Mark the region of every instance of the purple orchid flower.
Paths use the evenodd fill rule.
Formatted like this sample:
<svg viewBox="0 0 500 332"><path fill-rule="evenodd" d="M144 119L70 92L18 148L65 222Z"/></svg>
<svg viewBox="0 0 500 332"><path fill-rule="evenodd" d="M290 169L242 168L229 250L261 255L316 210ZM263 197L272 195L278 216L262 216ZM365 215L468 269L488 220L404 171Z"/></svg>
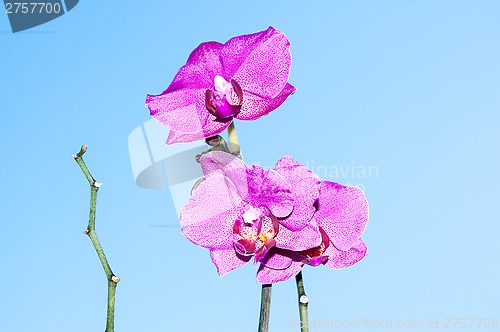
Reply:
<svg viewBox="0 0 500 332"><path fill-rule="evenodd" d="M367 249L361 238L368 219L368 204L362 191L356 187L349 187L328 181L320 181L316 175L289 156L279 160L274 170L265 170L258 166L247 166L244 162L228 153L212 152L202 156L200 161L206 178L193 192L191 199L181 210L182 233L193 243L209 249L212 260L221 276L244 265L254 257L254 263L261 262L256 279L262 283L274 283L286 280L296 275L305 264L317 266L322 264L333 269L345 268L359 261L366 255Z"/></svg>
<svg viewBox="0 0 500 332"><path fill-rule="evenodd" d="M247 263L253 256L254 264L263 260L271 249L276 248L294 251L302 251L312 249L321 245L322 238L319 226L312 217L314 211L313 204L318 198L320 192L298 185L276 170L265 170L259 166L249 166L239 159L228 153L215 151L203 155L200 160L206 179L193 192L190 200L181 210L180 221L183 227L182 232L192 243L210 249L211 258L221 276ZM275 258L268 264L277 269L284 269L290 266L291 259L285 257L281 259ZM313 174L305 173L305 177L297 182L308 181L319 186L319 178L315 183ZM304 201L308 201L313 209L304 208ZM287 174L289 178L293 178L292 174ZM294 169L289 173L298 171Z"/></svg>
<svg viewBox="0 0 500 332"><path fill-rule="evenodd" d="M152 117L171 129L166 143L189 142L217 135L227 128L234 118L242 120L253 120L265 115L278 108L295 89L288 81L291 64L290 44L284 33L270 26L267 30L251 34L234 37L224 44L217 42L206 42L199 45L190 55L186 63L178 72L169 87L159 95L147 95L146 104Z"/></svg>
<svg viewBox="0 0 500 332"><path fill-rule="evenodd" d="M346 186L330 181L321 181L319 198L316 204L317 209L314 214L313 218L318 225L322 240L319 246L311 249L300 251L295 251L273 248L261 262L257 275L257 280L263 284L283 281L298 274L305 263L314 267L322 264L333 269L342 269L353 265L365 257L367 253L367 248L361 238L368 221L368 204L363 192L358 187ZM277 167L283 166L288 167L303 167L289 156L279 161ZM274 261L286 261L290 263L283 269L284 263L277 267Z"/></svg>

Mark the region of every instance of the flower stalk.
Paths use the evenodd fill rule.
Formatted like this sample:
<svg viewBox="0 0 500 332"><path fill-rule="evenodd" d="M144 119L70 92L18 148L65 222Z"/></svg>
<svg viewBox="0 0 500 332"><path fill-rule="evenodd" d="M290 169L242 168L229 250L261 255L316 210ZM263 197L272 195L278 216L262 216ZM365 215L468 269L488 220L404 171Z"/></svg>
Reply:
<svg viewBox="0 0 500 332"><path fill-rule="evenodd" d="M228 138L229 142L230 150L233 154L241 158L241 154L239 141L234 123L233 121L229 126L228 129Z"/></svg>
<svg viewBox="0 0 500 332"><path fill-rule="evenodd" d="M298 296L299 304L299 314L301 325L301 332L308 332L308 303L309 301L307 296L305 292L303 281L302 272L299 272L296 276L296 280Z"/></svg>
<svg viewBox="0 0 500 332"><path fill-rule="evenodd" d="M107 315L106 327L105 332L114 332L114 312L115 300L116 286L120 279L113 274L97 235L95 228L96 200L98 190L102 184L94 180L83 159L83 155L87 150L87 146L83 145L78 153L72 156L78 164L89 183L91 189L90 208L89 220L87 228L84 232L90 239L95 249L104 270L108 283Z"/></svg>
<svg viewBox="0 0 500 332"><path fill-rule="evenodd" d="M259 323L259 327L258 332L268 332L269 327L270 313L271 296L272 288L272 284L263 284L261 294L261 305Z"/></svg>

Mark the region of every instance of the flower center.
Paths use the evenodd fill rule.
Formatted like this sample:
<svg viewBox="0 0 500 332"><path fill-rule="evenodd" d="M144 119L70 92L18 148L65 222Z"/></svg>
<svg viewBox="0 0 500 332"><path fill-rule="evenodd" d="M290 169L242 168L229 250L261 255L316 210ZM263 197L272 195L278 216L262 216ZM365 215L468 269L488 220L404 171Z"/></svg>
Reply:
<svg viewBox="0 0 500 332"><path fill-rule="evenodd" d="M322 243L317 247L302 251L299 252L300 255L304 256L304 261L305 263L315 267L326 262L328 259L328 257L322 255L329 246L329 238L325 231L320 227L319 229L322 236Z"/></svg>
<svg viewBox="0 0 500 332"><path fill-rule="evenodd" d="M278 232L279 225L276 219L267 211L250 206L242 215L241 218L237 219L233 225L234 243L235 250L241 255L250 256L254 255L254 261L257 262L263 258L270 248L272 248L276 243L274 239Z"/></svg>
<svg viewBox="0 0 500 332"><path fill-rule="evenodd" d="M229 119L239 114L243 99L243 95L241 87L233 78L229 83L222 76L215 76L214 81L214 90L207 89L205 93L205 106L210 113L220 119Z"/></svg>

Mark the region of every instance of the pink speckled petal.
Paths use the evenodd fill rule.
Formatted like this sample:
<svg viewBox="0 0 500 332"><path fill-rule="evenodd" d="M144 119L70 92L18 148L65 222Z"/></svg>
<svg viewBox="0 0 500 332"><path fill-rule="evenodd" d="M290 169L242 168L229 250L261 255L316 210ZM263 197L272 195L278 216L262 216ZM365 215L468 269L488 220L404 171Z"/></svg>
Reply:
<svg viewBox="0 0 500 332"><path fill-rule="evenodd" d="M248 166L241 159L229 153L220 151L215 151L204 154L200 159L201 166L203 172L206 176L216 172L225 174L233 183L237 189L243 186L247 186L246 170Z"/></svg>
<svg viewBox="0 0 500 332"><path fill-rule="evenodd" d="M314 204L319 196L319 186L320 180L315 178L310 177L303 180L294 185L293 191L294 195L294 208L290 216L280 222L286 227L293 231L302 229L313 216L315 212Z"/></svg>
<svg viewBox="0 0 500 332"><path fill-rule="evenodd" d="M279 270L289 268L292 263L292 259L291 254L283 250L279 249L275 247L270 249L269 253L261 260L261 264L265 265L266 267Z"/></svg>
<svg viewBox="0 0 500 332"><path fill-rule="evenodd" d="M318 210L315 214L315 218L319 225L323 228L333 244L339 250L346 251L354 245L361 236L368 222L368 203L361 189L357 187L345 186L334 182L326 181L322 181L320 188L320 193L318 206Z"/></svg>
<svg viewBox="0 0 500 332"><path fill-rule="evenodd" d="M275 217L282 218L286 217L293 211L294 202L291 184L287 181L277 172L273 170L264 170L261 166L253 165L247 169L248 193L246 197L243 194L238 187L238 191L242 197L254 206L263 206L268 208Z"/></svg>
<svg viewBox="0 0 500 332"><path fill-rule="evenodd" d="M245 265L251 258L251 256L243 256L238 254L232 249L227 249L223 250L210 250L210 256L213 262L217 269L219 276L222 276L236 269Z"/></svg>
<svg viewBox="0 0 500 332"><path fill-rule="evenodd" d="M315 212L314 204L319 196L320 178L306 167L298 163L291 156L286 156L278 161L276 165L275 170L293 185L292 189L294 201L294 208L292 213L286 218L280 221L282 225L293 231L302 229L311 218Z"/></svg>
<svg viewBox="0 0 500 332"><path fill-rule="evenodd" d="M221 57L223 66L227 77L234 79L239 83L242 89L267 99L276 97L283 89L288 80L291 66L290 44L284 33L270 26L267 30L251 34L235 37L231 39L225 44L221 50Z"/></svg>
<svg viewBox="0 0 500 332"><path fill-rule="evenodd" d="M296 91L296 88L290 84L287 83L284 88L279 95L274 98L270 99L266 99L254 94L247 92L244 93L243 102L240 112L236 117L237 119L242 120L254 120L268 114L283 104L288 97Z"/></svg>
<svg viewBox="0 0 500 332"><path fill-rule="evenodd" d="M215 174L201 183L191 196L190 201L181 208L180 215L180 222L183 227L182 232L192 243L210 249L228 249L233 248L233 226L235 221L243 212L243 207L242 202L231 182L226 179L222 174Z"/></svg>
<svg viewBox="0 0 500 332"><path fill-rule="evenodd" d="M207 122L202 130L198 132L194 133L183 133L170 130L166 143L168 145L176 143L192 142L197 140L201 140L211 136L215 136L219 134L223 131L230 125L231 121L225 122L218 121L213 115L209 115Z"/></svg>
<svg viewBox="0 0 500 332"><path fill-rule="evenodd" d="M273 170L264 170L261 166L255 165L251 166L247 166L244 162L232 155L224 152L215 151L203 155L200 160L204 174L207 175L217 171L221 171L230 179L237 189L238 193L244 201L255 207L267 207L274 216L281 218L288 216L293 211L293 195L291 191L291 184L283 178L280 174Z"/></svg>
<svg viewBox="0 0 500 332"><path fill-rule="evenodd" d="M170 85L164 93L169 93L181 89L208 89L212 87L214 83L214 79L216 75L223 75L222 65L219 57L223 44L216 42L204 42L192 51L186 63L177 73Z"/></svg>
<svg viewBox="0 0 500 332"><path fill-rule="evenodd" d="M329 246L323 254L323 256L327 256L328 259L324 265L330 268L335 269L339 269L346 268L353 265L361 260L366 256L367 252L367 248L363 241L360 238L349 250L345 251L341 251L337 249L332 245Z"/></svg>
<svg viewBox="0 0 500 332"><path fill-rule="evenodd" d="M260 265L257 274L257 281L262 284L270 284L284 281L289 279L297 275L301 270L304 264L301 257L297 254L293 252L282 250L284 251L274 252L277 254L288 256L292 258L292 263L287 268L283 269L274 269L270 268L263 264Z"/></svg>
<svg viewBox="0 0 500 332"><path fill-rule="evenodd" d="M295 166L298 166L306 168L308 170L307 168L298 162L291 156L285 156L283 157L277 161L275 168L275 170L278 170L283 168L287 168Z"/></svg>
<svg viewBox="0 0 500 332"><path fill-rule="evenodd" d="M300 251L310 249L316 247L320 245L322 241L322 237L317 223L312 219L299 231L292 231L282 226L279 229L278 233L275 238L277 247L282 249L286 249L294 251Z"/></svg>
<svg viewBox="0 0 500 332"><path fill-rule="evenodd" d="M194 134L183 133L177 132L173 130L169 130L169 134L165 144L170 145L176 143L182 143L191 142L199 140L204 139L204 135L203 132L193 133Z"/></svg>
<svg viewBox="0 0 500 332"><path fill-rule="evenodd" d="M196 133L202 131L207 121L209 114L205 109L205 101L204 97L205 91L201 89L183 89L168 93L164 93L156 96L148 95L146 101L146 105L150 111L151 116L164 125L177 132L186 133Z"/></svg>

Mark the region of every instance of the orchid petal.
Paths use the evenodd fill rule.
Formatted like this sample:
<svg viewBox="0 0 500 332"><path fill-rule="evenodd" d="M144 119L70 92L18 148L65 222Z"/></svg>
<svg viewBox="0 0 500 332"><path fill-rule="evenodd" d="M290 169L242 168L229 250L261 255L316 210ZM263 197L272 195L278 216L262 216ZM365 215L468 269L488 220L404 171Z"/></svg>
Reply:
<svg viewBox="0 0 500 332"><path fill-rule="evenodd" d="M270 99L266 99L259 96L250 92L245 92L240 112L236 117L237 119L242 120L254 120L266 115L276 109L283 104L288 97L296 91L295 87L288 83L287 83L281 92L274 98Z"/></svg>
<svg viewBox="0 0 500 332"><path fill-rule="evenodd" d="M205 108L204 99L205 90L201 89L184 89L158 95L147 95L146 104L150 111L150 115L159 122L175 131L185 133L195 133L203 130L208 118L209 112L199 112Z"/></svg>
<svg viewBox="0 0 500 332"><path fill-rule="evenodd" d="M318 224L313 219L308 222L300 231L292 231L283 226L279 228L279 232L275 238L277 247L283 249L287 249L293 251L301 251L306 250L317 247L322 243L322 237L319 228Z"/></svg>
<svg viewBox="0 0 500 332"><path fill-rule="evenodd" d="M360 237L364 231L368 221L368 203L361 189L357 187L345 186L334 182L326 181L322 181L320 188L320 193L318 207L315 218L319 225L324 229L334 246L339 250L346 251L353 246Z"/></svg>
<svg viewBox="0 0 500 332"><path fill-rule="evenodd" d="M224 45L218 42L204 42L191 52L185 65L180 68L169 87L166 89L164 93L169 93L181 89L210 89L214 83L214 77L218 75L222 74L223 70L219 55L223 46Z"/></svg>
<svg viewBox="0 0 500 332"><path fill-rule="evenodd" d="M333 246L329 246L322 255L328 257L328 260L323 264L332 269L341 269L346 268L353 265L361 260L366 256L367 252L367 247L360 238L351 248L346 251L341 251L337 249Z"/></svg>
<svg viewBox="0 0 500 332"><path fill-rule="evenodd" d="M304 264L299 261L293 260L289 267L285 269L273 269L268 267L263 264L260 265L257 274L257 281L262 284L270 284L285 281L297 275L301 270Z"/></svg>
<svg viewBox="0 0 500 332"><path fill-rule="evenodd" d="M260 96L267 99L274 98L282 91L288 81L291 65L290 43L284 34L273 27L269 27L267 30L251 34L235 37L226 42L220 52L223 66L225 71L225 76L234 79L239 83L243 90Z"/></svg>
<svg viewBox="0 0 500 332"><path fill-rule="evenodd" d="M237 189L239 196L246 202L255 207L267 207L273 215L280 218L288 216L293 211L293 196L291 190L291 185L277 172L273 170L265 170L260 166L256 165L248 166L238 158L228 153L217 151L213 151L202 156L200 160L205 176L214 172L223 172L232 182Z"/></svg>
<svg viewBox="0 0 500 332"><path fill-rule="evenodd" d="M265 266L273 269L280 270L288 268L292 263L293 259L291 254L286 251L279 249L275 247L271 248L267 255L261 260L261 264L265 265Z"/></svg>
<svg viewBox="0 0 500 332"><path fill-rule="evenodd" d="M222 276L232 271L233 270L243 266L251 259L251 256L243 256L238 254L232 249L226 249L224 250L210 250L210 256L213 262L217 269L219 276Z"/></svg>
<svg viewBox="0 0 500 332"><path fill-rule="evenodd" d="M180 221L183 226L182 233L193 243L200 246L211 249L226 249L233 248L233 226L235 221L241 214L243 210L242 202L236 192L236 190L230 181L220 174L216 174L213 176L209 177L203 182L199 186L193 193L189 202L182 207L180 213Z"/></svg>

